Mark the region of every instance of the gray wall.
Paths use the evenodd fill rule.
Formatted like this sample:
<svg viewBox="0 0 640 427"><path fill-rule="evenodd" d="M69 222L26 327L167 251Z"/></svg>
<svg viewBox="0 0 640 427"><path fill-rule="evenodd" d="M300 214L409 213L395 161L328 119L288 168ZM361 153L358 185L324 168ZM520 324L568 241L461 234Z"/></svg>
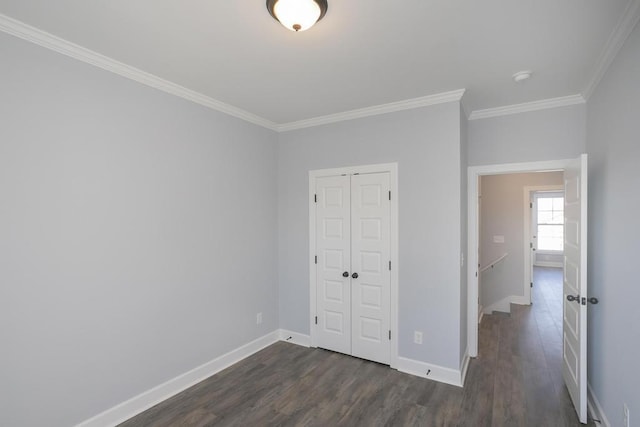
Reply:
<svg viewBox="0 0 640 427"><path fill-rule="evenodd" d="M308 171L318 169L380 163L398 162L399 174L399 329L399 356L457 369L460 363L460 210L461 206L460 195L460 110L458 101L445 104L282 133L279 144L279 224L280 323L283 328L309 335L309 288ZM413 344L413 330L424 331L424 345Z"/></svg>
<svg viewBox="0 0 640 427"><path fill-rule="evenodd" d="M485 119L469 121L469 165L479 165L565 159L574 158L585 152L585 128L586 108L585 104L569 106Z"/></svg>
<svg viewBox="0 0 640 427"><path fill-rule="evenodd" d="M589 307L589 336L588 340L589 380L613 427L622 425L622 404L627 402L631 415L631 425L636 425L640 419L640 394L638 390L639 376L636 369L640 356L640 311L637 307L640 299L640 281L637 268L640 251L640 226L638 222L640 207L640 135L640 86L637 81L640 74L640 25L636 27L589 101L588 108L587 148L589 156L589 294L600 298L600 304Z"/></svg>
<svg viewBox="0 0 640 427"><path fill-rule="evenodd" d="M563 186L563 172L548 172L481 176L480 250L480 265L484 266L495 260L505 253L509 254L504 260L494 268L481 273L480 280L480 302L485 308L509 296L523 296L525 267L523 251L524 245L524 225L525 221L524 202L524 187L531 186L556 185ZM505 236L505 243L494 243L493 235Z"/></svg>
<svg viewBox="0 0 640 427"><path fill-rule="evenodd" d="M0 426L68 426L81 421L278 328L277 273L276 134L0 33L0 343ZM256 327L257 311L263 311L264 323Z"/></svg>

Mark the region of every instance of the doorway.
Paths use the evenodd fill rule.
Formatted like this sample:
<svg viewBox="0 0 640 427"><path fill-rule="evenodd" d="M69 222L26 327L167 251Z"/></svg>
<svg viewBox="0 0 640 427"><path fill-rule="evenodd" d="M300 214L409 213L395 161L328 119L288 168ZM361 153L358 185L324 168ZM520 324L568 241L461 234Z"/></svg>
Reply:
<svg viewBox="0 0 640 427"><path fill-rule="evenodd" d="M563 178L561 174L560 182L556 185L528 186L524 187L525 215L525 245L524 249L525 269L525 285L524 292L526 304L533 303L532 289L535 285L535 279L534 268L539 267L549 267L563 269L564 230L564 193Z"/></svg>
<svg viewBox="0 0 640 427"><path fill-rule="evenodd" d="M479 178L479 248L479 302L485 315L494 312L510 312L511 304L527 305L531 303L531 288L533 284L532 268L537 256L535 236L538 228L536 222L536 204L532 202L538 192L562 189L563 181L563 171L485 175ZM541 219L545 219L546 212L542 212Z"/></svg>
<svg viewBox="0 0 640 427"><path fill-rule="evenodd" d="M587 157L585 153L576 159L468 167L468 252L467 279L468 285L467 316L468 326L467 330L469 357L478 357L479 263L479 214L480 177L488 175L535 172L562 171L564 175L564 210L565 222L564 226L563 293L563 322L562 327L563 343L562 376L581 423L587 423L587 361L586 356L587 316Z"/></svg>

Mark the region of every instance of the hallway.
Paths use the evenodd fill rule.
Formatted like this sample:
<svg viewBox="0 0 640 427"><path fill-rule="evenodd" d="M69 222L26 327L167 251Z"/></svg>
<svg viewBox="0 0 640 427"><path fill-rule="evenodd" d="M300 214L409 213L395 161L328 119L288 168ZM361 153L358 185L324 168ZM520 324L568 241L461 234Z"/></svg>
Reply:
<svg viewBox="0 0 640 427"><path fill-rule="evenodd" d="M495 375L493 417L493 425L530 425L563 426L580 425L576 415L562 377L562 288L563 276L562 269L537 267L534 270L534 282L531 306L511 305L511 315L496 314L484 316L480 327L479 354L467 380L468 385L476 382L471 378L485 369ZM588 425L595 425L590 418Z"/></svg>

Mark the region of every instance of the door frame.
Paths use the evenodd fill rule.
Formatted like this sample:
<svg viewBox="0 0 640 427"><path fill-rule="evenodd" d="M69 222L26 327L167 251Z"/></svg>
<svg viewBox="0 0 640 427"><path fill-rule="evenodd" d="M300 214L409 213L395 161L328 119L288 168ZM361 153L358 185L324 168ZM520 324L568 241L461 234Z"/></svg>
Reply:
<svg viewBox="0 0 640 427"><path fill-rule="evenodd" d="M469 357L478 357L478 304L479 290L478 286L479 236L479 212L478 208L479 182L480 177L486 175L495 175L520 173L563 171L576 159L563 159L557 160L473 166L468 167L468 250L467 277L468 288L467 297L467 340Z"/></svg>
<svg viewBox="0 0 640 427"><path fill-rule="evenodd" d="M398 284L399 270L398 247L398 208L399 204L398 189L398 163L387 163L385 164L364 165L336 168L315 170L309 171L309 264L310 314L309 318L311 347L317 347L315 329L316 303L316 293L317 289L315 256L316 238L315 233L316 217L315 206L316 178L340 175L347 175L389 172L391 193L390 210L390 255L392 267L390 278L390 317L391 343L390 366L397 369L398 363Z"/></svg>
<svg viewBox="0 0 640 427"><path fill-rule="evenodd" d="M531 304L531 289L533 281L533 270L535 253L532 253L530 244L533 240L534 227L535 225L533 221L534 215L533 208L535 205L532 199L535 193L540 192L560 192L564 193L564 189L563 185L540 185L536 186L524 186L524 210L525 214L524 223L524 253L523 251L525 269L524 274L524 302L527 306ZM530 203L534 204L531 207Z"/></svg>

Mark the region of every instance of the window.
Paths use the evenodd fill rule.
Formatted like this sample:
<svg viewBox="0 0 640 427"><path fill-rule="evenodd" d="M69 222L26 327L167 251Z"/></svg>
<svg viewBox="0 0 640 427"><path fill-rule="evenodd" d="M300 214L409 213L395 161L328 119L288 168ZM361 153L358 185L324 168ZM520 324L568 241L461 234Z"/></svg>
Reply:
<svg viewBox="0 0 640 427"><path fill-rule="evenodd" d="M537 249L541 251L563 251L563 244L564 238L563 234L564 222L564 197L556 195L546 195L538 194L537 199Z"/></svg>

